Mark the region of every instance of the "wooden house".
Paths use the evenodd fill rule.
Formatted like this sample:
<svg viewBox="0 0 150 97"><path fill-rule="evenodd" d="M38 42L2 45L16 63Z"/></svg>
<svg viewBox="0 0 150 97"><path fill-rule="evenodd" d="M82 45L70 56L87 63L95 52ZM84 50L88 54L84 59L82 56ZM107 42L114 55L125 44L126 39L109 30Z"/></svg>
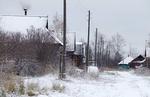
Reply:
<svg viewBox="0 0 150 97"><path fill-rule="evenodd" d="M85 62L85 44L82 42L76 42L76 49L73 56L73 59L77 67L81 68L82 70L84 68Z"/></svg>
<svg viewBox="0 0 150 97"><path fill-rule="evenodd" d="M139 66L143 66L146 60L145 57L144 57L141 55L139 55L139 56L132 60L129 64L130 67L133 68L137 68Z"/></svg>
<svg viewBox="0 0 150 97"><path fill-rule="evenodd" d="M53 55L58 55L59 51L60 53L60 48L61 48L63 44L57 37L53 32L48 29L48 16L30 16L24 15L26 16L10 15L3 15L1 16L0 17L0 30L5 33L20 33L22 35L28 35L28 33L33 32L33 33L37 31L41 33L46 33L48 34L48 38L45 40L41 40L43 39L39 40L42 41L43 45L47 45L45 46L52 49L50 50L49 48L48 50L46 49L52 57L48 58L51 60L49 60L50 64L53 63L53 58L59 58L56 56L53 57ZM19 55L17 56L22 56L22 61L19 61L17 60L21 57L14 57L12 53L11 57L7 56L8 61L7 62L8 64L4 66L6 67L8 67L8 71L12 70L14 68L17 75L20 75L22 71L25 72L26 72L27 65L29 69L31 69L30 71L34 72L30 67L35 68L33 69L41 70L36 66L41 66L39 65L38 65L37 60L44 60L41 58L45 58L40 56L41 52L39 53L38 51L38 53L34 51L34 47L30 52L31 47L30 49L25 52L27 53L23 53L26 51L21 51L21 54L23 55ZM9 66L9 64L11 60L15 60L14 65L10 64L12 67ZM33 52L32 55L34 52L34 56L32 58L30 55L31 52ZM26 43L26 47L28 50L28 47L30 44L29 45L27 41ZM2 66L0 63L0 68L4 68L3 64ZM34 70L35 73L37 71L35 70ZM60 62L57 60L56 60L56 61ZM41 49L43 49L42 47ZM14 55L16 55L15 53ZM35 63L36 65L34 65ZM27 56L29 57L26 57ZM20 63L21 62L23 63Z"/></svg>
<svg viewBox="0 0 150 97"><path fill-rule="evenodd" d="M68 32L67 35L67 42L66 47L67 59L70 60L71 60L72 64L73 65L80 68L84 68L85 53L85 43L81 42L77 42L76 39L76 33L72 32Z"/></svg>

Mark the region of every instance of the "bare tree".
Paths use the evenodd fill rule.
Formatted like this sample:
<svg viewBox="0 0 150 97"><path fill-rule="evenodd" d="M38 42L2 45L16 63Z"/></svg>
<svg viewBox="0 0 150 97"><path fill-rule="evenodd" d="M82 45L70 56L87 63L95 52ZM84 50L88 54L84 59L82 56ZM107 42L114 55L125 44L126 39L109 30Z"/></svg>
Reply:
<svg viewBox="0 0 150 97"><path fill-rule="evenodd" d="M114 64L118 64L118 62L122 60L123 47L125 46L125 41L123 37L119 34L118 33L116 34L113 36L112 35L112 40L114 55Z"/></svg>
<svg viewBox="0 0 150 97"><path fill-rule="evenodd" d="M125 41L123 37L119 34L118 33L113 36L112 37L112 42L114 46L114 51L117 52L121 52L122 49L125 45Z"/></svg>
<svg viewBox="0 0 150 97"><path fill-rule="evenodd" d="M105 38L103 34L99 34L98 38L97 51L97 61L99 69L101 67L112 67L116 65L122 58L123 46L124 48L125 44L123 37L121 35L117 34L113 36L112 35L112 39L108 40Z"/></svg>
<svg viewBox="0 0 150 97"><path fill-rule="evenodd" d="M10 64L14 64L10 66L16 65L12 68L10 70L15 73L19 75L21 74L26 75L34 75L43 74L44 72L48 72L48 69L46 68L49 68L49 73L52 69L52 68L56 70L58 67L58 60L59 56L58 51L59 53L60 46L59 44L55 44L55 40L53 36L52 38L51 32L48 31L43 29L36 29L32 27L28 30L28 34L25 35L20 33L13 33L7 32L9 33L4 32L0 32L0 60L1 58L0 63L8 67L9 67ZM12 59L13 61L15 63L12 63ZM5 70L6 72L6 69Z"/></svg>
<svg viewBox="0 0 150 97"><path fill-rule="evenodd" d="M105 42L104 35L103 34L99 34L98 37L98 42L97 46L98 44L98 49L97 60L98 62L97 63L100 68L104 63L104 59L103 61L104 58L103 56L104 54L104 47L105 49L104 45L105 47Z"/></svg>
<svg viewBox="0 0 150 97"><path fill-rule="evenodd" d="M138 54L137 49L130 46L129 49L129 56L135 57L139 55Z"/></svg>
<svg viewBox="0 0 150 97"><path fill-rule="evenodd" d="M63 26L63 20L61 15L58 15L56 12L56 14L53 18L52 24L50 28L51 28L51 30L55 32L57 36L57 38L58 36L60 40L62 40Z"/></svg>

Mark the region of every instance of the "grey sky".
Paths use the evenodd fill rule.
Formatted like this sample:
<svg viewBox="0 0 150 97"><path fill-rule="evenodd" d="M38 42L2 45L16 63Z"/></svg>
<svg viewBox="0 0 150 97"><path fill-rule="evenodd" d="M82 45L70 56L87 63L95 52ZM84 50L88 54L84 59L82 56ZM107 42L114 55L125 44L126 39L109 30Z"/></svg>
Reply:
<svg viewBox="0 0 150 97"><path fill-rule="evenodd" d="M68 30L72 32L77 32L78 40L82 37L86 37L87 29L87 14L88 16L87 10L91 9L92 15L92 27L91 31L93 37L95 30L95 28L98 27L100 32L108 36L108 40L113 33L118 33L120 34L125 38L126 42L127 45L129 45L129 43L132 47L137 48L138 51L142 53L145 51L143 51L145 44L145 40L148 39L148 36L150 32L149 26L150 28L150 1L148 0L67 0L68 6ZM50 19L51 18L57 13L62 14L62 1L64 0L26 0L24 1L28 1L31 6L29 13L29 15L49 15ZM23 12L21 8L20 1L23 1L21 0L0 0L0 15L23 15ZM126 48L127 51L128 46Z"/></svg>

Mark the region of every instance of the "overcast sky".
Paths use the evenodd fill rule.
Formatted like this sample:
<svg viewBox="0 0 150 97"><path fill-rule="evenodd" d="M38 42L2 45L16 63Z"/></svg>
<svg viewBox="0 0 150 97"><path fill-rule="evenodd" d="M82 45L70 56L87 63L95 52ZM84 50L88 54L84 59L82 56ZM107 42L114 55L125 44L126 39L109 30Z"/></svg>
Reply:
<svg viewBox="0 0 150 97"><path fill-rule="evenodd" d="M95 30L96 27L98 27L100 32L104 34L109 39L111 35L117 33L121 34L124 38L126 42L127 45L126 50L127 51L129 47L127 46L131 45L132 47L137 49L140 53L144 53L145 42L148 38L148 36L150 32L150 0L67 0L67 8L68 12L67 16L68 26L68 31L71 32L77 32L78 39L84 37L84 39L87 35L87 19L88 15L87 11L90 9L92 14L91 15L92 20L91 31L92 35L91 38L93 37ZM63 8L62 4L63 0L26 0L24 1L28 1L28 5L29 3L31 7L28 15L48 15L51 20L52 18L56 13L56 12L61 15L62 15L62 8ZM23 15L24 13L21 7L21 3L23 0L0 0L0 15Z"/></svg>

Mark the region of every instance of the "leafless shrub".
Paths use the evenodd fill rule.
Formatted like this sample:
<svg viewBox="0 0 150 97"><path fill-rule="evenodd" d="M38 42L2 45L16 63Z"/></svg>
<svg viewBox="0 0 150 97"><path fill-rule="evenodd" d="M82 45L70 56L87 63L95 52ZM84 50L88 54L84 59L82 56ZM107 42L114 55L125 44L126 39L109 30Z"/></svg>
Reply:
<svg viewBox="0 0 150 97"><path fill-rule="evenodd" d="M38 84L39 83L29 83L26 88L26 93L27 91L28 96L34 96L38 94L40 90L40 88Z"/></svg>
<svg viewBox="0 0 150 97"><path fill-rule="evenodd" d="M10 94L13 93L20 95L23 95L24 93L24 84L22 78L15 75L14 74L2 73L1 76L3 76L1 80L1 85L0 85L3 90L5 90L5 92L9 94L10 92Z"/></svg>
<svg viewBox="0 0 150 97"><path fill-rule="evenodd" d="M0 89L0 97L6 97L6 92L2 89Z"/></svg>
<svg viewBox="0 0 150 97"><path fill-rule="evenodd" d="M19 87L18 92L20 95L24 95L25 93L25 87L23 82L20 83L18 89Z"/></svg>
<svg viewBox="0 0 150 97"><path fill-rule="evenodd" d="M43 29L35 29L34 27L30 27L32 28L28 30L28 34L26 35L19 33L8 33L0 31L0 69L2 66L3 70L0 71L7 72L12 73L12 72L18 75L24 75L22 76L28 75L35 76L47 73L48 69L51 71L53 70L54 72L58 67L58 63L60 46L59 44L55 44L55 40L53 36L52 38L51 32L48 31Z"/></svg>
<svg viewBox="0 0 150 97"><path fill-rule="evenodd" d="M27 92L28 96L35 96L36 95L33 91L29 91Z"/></svg>
<svg viewBox="0 0 150 97"><path fill-rule="evenodd" d="M9 93L13 93L17 91L17 86L15 82L11 81L6 81L4 84L4 86L5 90Z"/></svg>
<svg viewBox="0 0 150 97"><path fill-rule="evenodd" d="M27 85L27 89L29 90L26 91L39 91L39 87L38 83L30 83Z"/></svg>
<svg viewBox="0 0 150 97"><path fill-rule="evenodd" d="M52 84L52 90L54 91L61 92L59 93L64 92L65 88L65 87L62 83L56 82Z"/></svg>

